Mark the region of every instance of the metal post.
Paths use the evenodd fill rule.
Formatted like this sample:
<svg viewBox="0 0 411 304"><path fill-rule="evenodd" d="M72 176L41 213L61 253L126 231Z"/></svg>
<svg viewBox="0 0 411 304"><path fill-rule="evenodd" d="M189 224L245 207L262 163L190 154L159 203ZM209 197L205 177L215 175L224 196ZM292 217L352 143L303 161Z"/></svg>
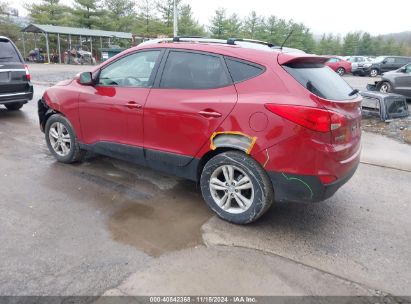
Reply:
<svg viewBox="0 0 411 304"><path fill-rule="evenodd" d="M100 37L100 48L103 48L102 37Z"/></svg>
<svg viewBox="0 0 411 304"><path fill-rule="evenodd" d="M175 38L178 34L178 21L177 14L178 16L177 7L176 0L174 0L173 3L173 11L174 15L173 26L173 34Z"/></svg>
<svg viewBox="0 0 411 304"><path fill-rule="evenodd" d="M58 52L59 64L61 64L61 55L60 40L60 35L58 32L57 36L58 42Z"/></svg>
<svg viewBox="0 0 411 304"><path fill-rule="evenodd" d="M37 48L37 33L34 33L34 48Z"/></svg>
<svg viewBox="0 0 411 304"><path fill-rule="evenodd" d="M107 47L110 47L111 43L111 38L109 36L108 41L109 46Z"/></svg>
<svg viewBox="0 0 411 304"><path fill-rule="evenodd" d="M90 37L90 50L92 57L93 55L93 50L92 37Z"/></svg>
<svg viewBox="0 0 411 304"><path fill-rule="evenodd" d="M47 55L48 63L50 63L50 59L49 46L48 33L45 33L46 43L46 47Z"/></svg>
<svg viewBox="0 0 411 304"><path fill-rule="evenodd" d="M80 34L79 38L80 36L80 48L82 45L82 36Z"/></svg>
<svg viewBox="0 0 411 304"><path fill-rule="evenodd" d="M70 34L68 35L69 39L69 49L71 52L72 46L71 35Z"/></svg>
<svg viewBox="0 0 411 304"><path fill-rule="evenodd" d="M22 32L22 36L23 50L23 55L25 61L26 55L25 40L25 34L26 33Z"/></svg>

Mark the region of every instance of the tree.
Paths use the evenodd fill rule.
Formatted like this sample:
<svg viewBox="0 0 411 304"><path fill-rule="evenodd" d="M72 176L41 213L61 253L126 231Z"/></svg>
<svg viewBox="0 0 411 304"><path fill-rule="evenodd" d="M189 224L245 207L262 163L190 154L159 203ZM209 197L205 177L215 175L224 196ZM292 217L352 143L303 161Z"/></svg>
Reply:
<svg viewBox="0 0 411 304"><path fill-rule="evenodd" d="M10 18L9 14L10 8L7 2L0 2L0 34L6 36L16 42L20 36L20 27L16 24L13 22L12 18Z"/></svg>
<svg viewBox="0 0 411 304"><path fill-rule="evenodd" d="M252 11L246 18L244 21L243 29L244 35L248 38L252 39L256 39L261 38L263 30L263 26L262 26L264 23L262 18L257 15L255 11Z"/></svg>
<svg viewBox="0 0 411 304"><path fill-rule="evenodd" d="M103 23L107 29L115 31L123 31L127 32L132 30L132 25L134 21L135 17L135 6L134 1L130 0L104 0L104 10L102 14L101 18L105 19Z"/></svg>
<svg viewBox="0 0 411 304"><path fill-rule="evenodd" d="M237 14L234 13L228 18L226 23L227 31L226 33L228 38L235 38L241 36L242 24L242 22Z"/></svg>
<svg viewBox="0 0 411 304"><path fill-rule="evenodd" d="M93 28L100 27L101 23L100 18L102 14L100 7L100 2L95 0L74 0L74 7L72 11L76 25L82 27L89 28L89 29Z"/></svg>
<svg viewBox="0 0 411 304"><path fill-rule="evenodd" d="M199 24L196 20L194 20L190 4L185 4L187 5L182 5L180 8L178 24L178 35L183 36L203 36L204 34L204 28L201 26Z"/></svg>
<svg viewBox="0 0 411 304"><path fill-rule="evenodd" d="M358 49L358 53L361 55L370 55L373 53L372 46L373 48L372 42L372 38L370 34L366 32L365 34L364 32L359 42Z"/></svg>
<svg viewBox="0 0 411 304"><path fill-rule="evenodd" d="M141 0L137 6L138 10L138 16L134 26L133 32L140 35L147 37L155 37L159 35L163 35L167 32L167 28L165 26L157 17L155 13L156 5L152 0Z"/></svg>
<svg viewBox="0 0 411 304"><path fill-rule="evenodd" d="M42 24L61 25L66 25L70 24L70 11L68 7L64 5L60 4L59 0L41 0L39 4L26 4L25 7L29 13L29 17L34 21L32 22Z"/></svg>
<svg viewBox="0 0 411 304"><path fill-rule="evenodd" d="M157 9L160 14L161 18L161 21L168 27L172 28L173 24L174 14L174 0L165 0L161 1L157 1ZM176 6L179 7L181 0L176 0Z"/></svg>
<svg viewBox="0 0 411 304"><path fill-rule="evenodd" d="M211 22L209 29L213 38L227 38L228 30L228 21L226 15L226 10L223 8L219 8L215 11L215 15L212 17Z"/></svg>

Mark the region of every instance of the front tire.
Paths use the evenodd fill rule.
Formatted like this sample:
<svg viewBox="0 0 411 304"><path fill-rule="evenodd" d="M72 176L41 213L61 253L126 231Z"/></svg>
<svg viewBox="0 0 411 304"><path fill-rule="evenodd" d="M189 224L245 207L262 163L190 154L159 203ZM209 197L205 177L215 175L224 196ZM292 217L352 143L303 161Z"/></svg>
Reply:
<svg viewBox="0 0 411 304"><path fill-rule="evenodd" d="M11 102L13 103L9 103L5 104L5 106L7 109L7 110L11 111L15 111L19 110L23 107L24 103L20 102Z"/></svg>
<svg viewBox="0 0 411 304"><path fill-rule="evenodd" d="M382 93L390 93L392 91L392 87L390 83L388 82L383 82L380 86L379 91Z"/></svg>
<svg viewBox="0 0 411 304"><path fill-rule="evenodd" d="M203 197L209 207L221 218L227 221L237 224L247 224L256 220L260 217L268 210L272 203L274 194L271 182L266 172L261 165L249 156L242 152L236 151L229 151L215 156L206 163L201 174L200 184Z"/></svg>
<svg viewBox="0 0 411 304"><path fill-rule="evenodd" d="M81 150L72 126L70 122L63 116L59 114L54 114L47 120L45 128L45 136L48 148L53 155L59 162L66 163L72 163L78 161L83 157L84 151Z"/></svg>

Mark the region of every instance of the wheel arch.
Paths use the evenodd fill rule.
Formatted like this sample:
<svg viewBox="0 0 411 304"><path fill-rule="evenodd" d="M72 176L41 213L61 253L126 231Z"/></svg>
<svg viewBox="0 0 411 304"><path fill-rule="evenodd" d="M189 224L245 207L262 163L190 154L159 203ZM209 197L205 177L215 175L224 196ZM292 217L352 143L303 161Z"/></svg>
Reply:
<svg viewBox="0 0 411 304"><path fill-rule="evenodd" d="M44 132L47 121L51 116L55 114L59 114L65 117L66 116L62 113L54 109L49 107L43 98L42 98L38 100L38 111L40 126L42 132Z"/></svg>

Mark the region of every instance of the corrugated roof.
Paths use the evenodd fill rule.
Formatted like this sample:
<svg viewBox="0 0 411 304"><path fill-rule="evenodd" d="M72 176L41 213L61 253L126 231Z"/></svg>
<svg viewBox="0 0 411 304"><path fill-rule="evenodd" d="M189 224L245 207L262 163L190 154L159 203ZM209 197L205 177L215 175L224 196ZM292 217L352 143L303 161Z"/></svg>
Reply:
<svg viewBox="0 0 411 304"><path fill-rule="evenodd" d="M30 24L21 31L25 32L29 32L38 33L45 32L43 33L63 34L81 36L104 37L111 38L116 37L114 38L132 39L132 34L130 33L99 30L82 28L78 28L61 26L48 25L34 24ZM140 37L135 37L138 38Z"/></svg>

